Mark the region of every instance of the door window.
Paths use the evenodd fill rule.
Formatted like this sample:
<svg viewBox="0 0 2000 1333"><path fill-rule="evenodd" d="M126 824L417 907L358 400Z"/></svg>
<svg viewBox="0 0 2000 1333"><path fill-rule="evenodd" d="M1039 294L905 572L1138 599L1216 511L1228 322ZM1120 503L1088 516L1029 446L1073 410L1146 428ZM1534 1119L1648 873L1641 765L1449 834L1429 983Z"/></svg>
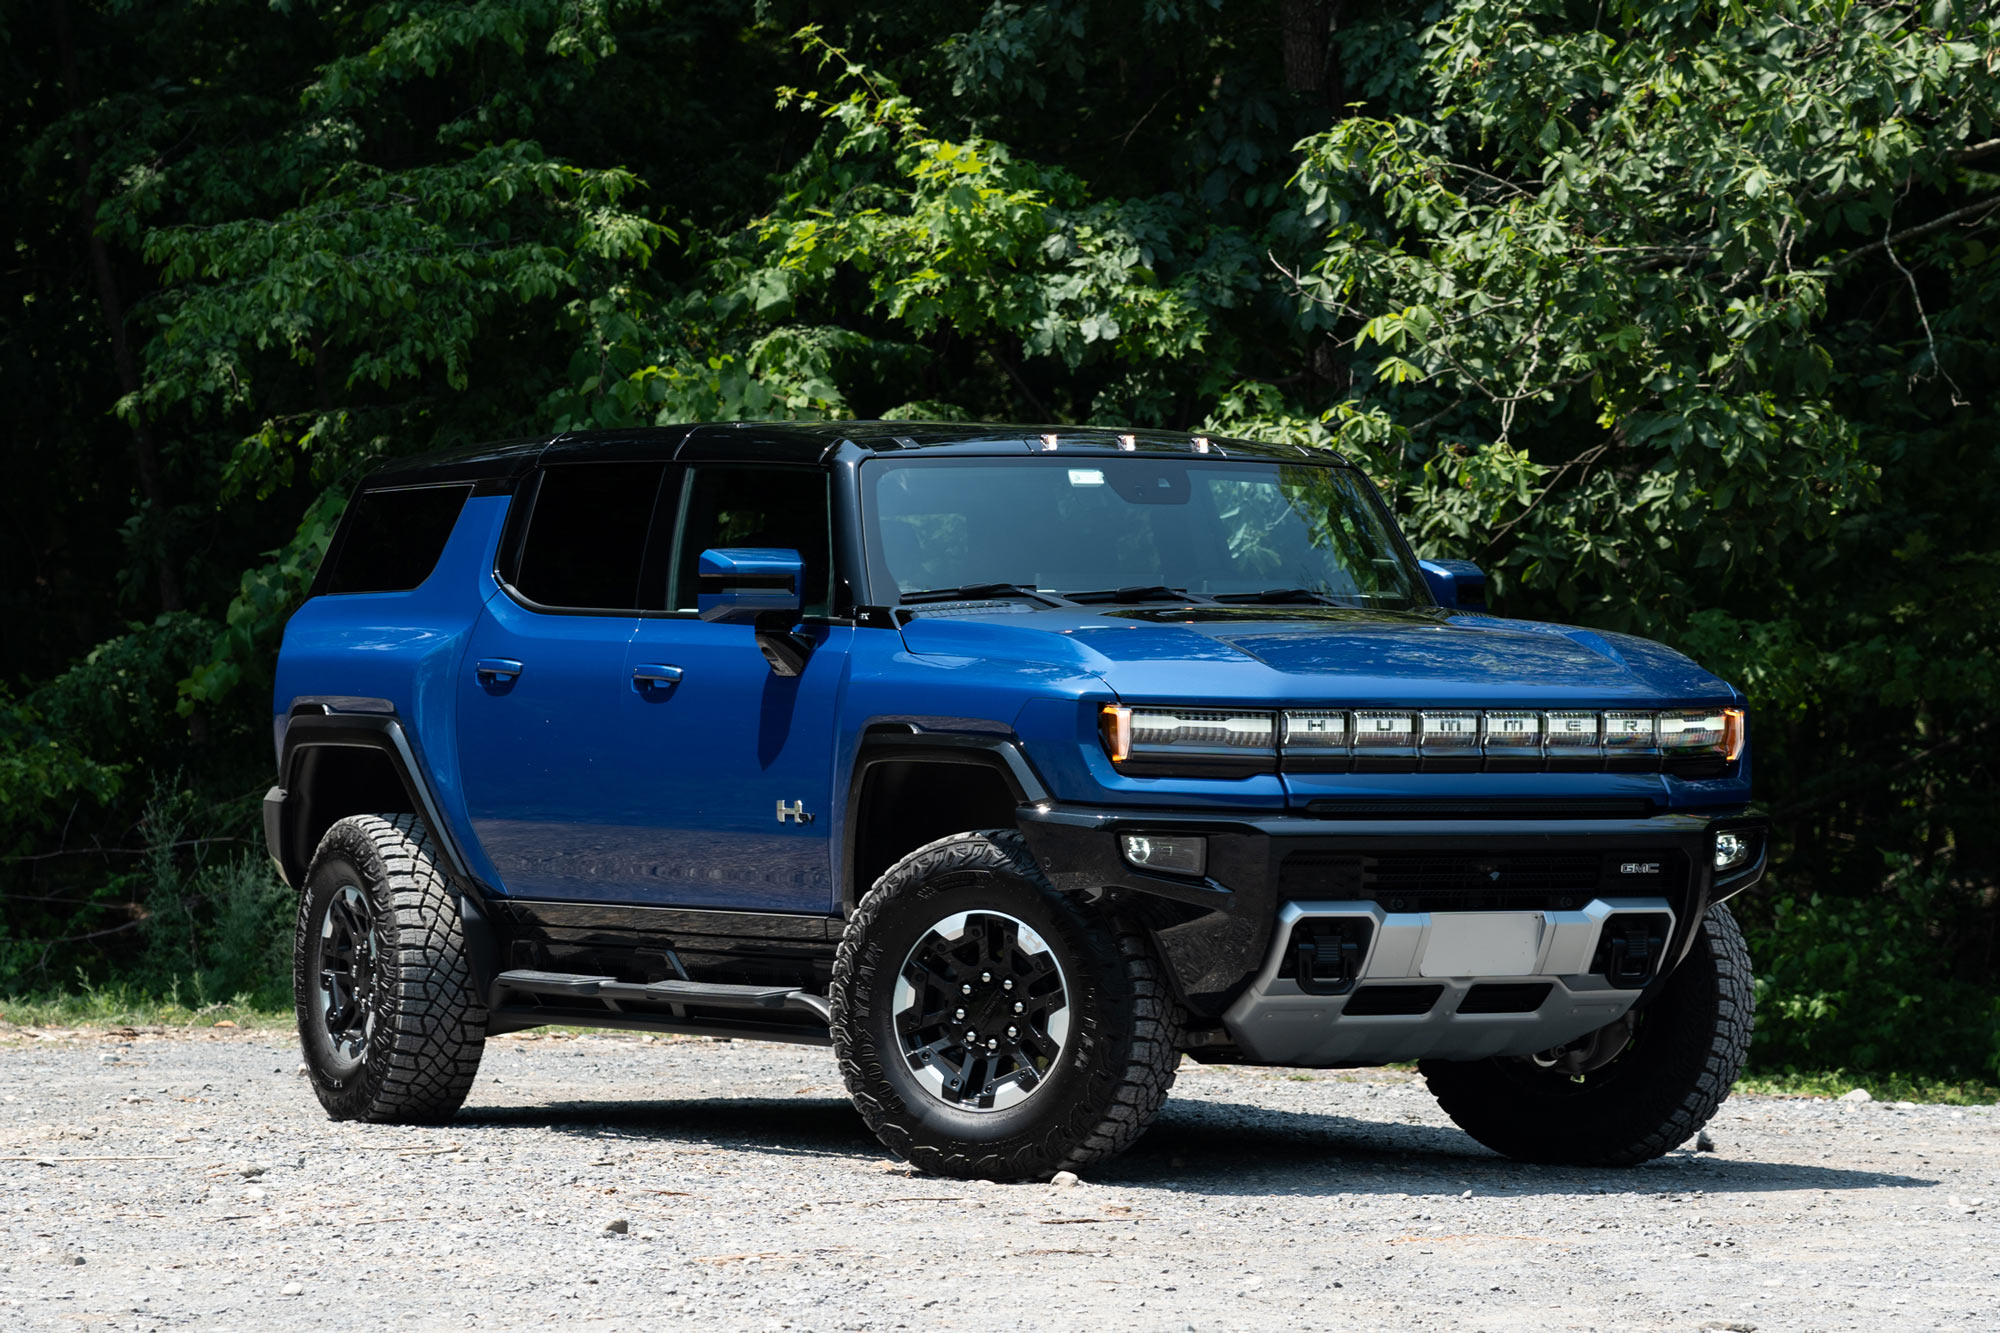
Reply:
<svg viewBox="0 0 2000 1333"><path fill-rule="evenodd" d="M680 535L672 605L682 610L696 609L698 559L703 550L730 547L795 549L803 556L802 616L828 615L831 562L828 474L818 469L755 465L711 464L694 467Z"/></svg>
<svg viewBox="0 0 2000 1333"><path fill-rule="evenodd" d="M649 609L641 601L641 573L646 545L665 469L659 463L580 463L551 465L542 471L512 584L523 597L543 608L621 612Z"/></svg>

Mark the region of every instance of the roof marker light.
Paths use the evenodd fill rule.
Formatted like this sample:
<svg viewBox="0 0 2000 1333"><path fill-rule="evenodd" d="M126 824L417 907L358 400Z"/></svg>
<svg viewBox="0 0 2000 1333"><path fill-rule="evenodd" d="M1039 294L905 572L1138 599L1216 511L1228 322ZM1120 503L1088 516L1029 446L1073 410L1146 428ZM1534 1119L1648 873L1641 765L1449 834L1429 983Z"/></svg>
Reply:
<svg viewBox="0 0 2000 1333"><path fill-rule="evenodd" d="M1212 444L1210 438L1205 436L1193 436L1190 442L1193 452L1203 454L1211 452Z"/></svg>
<svg viewBox="0 0 2000 1333"><path fill-rule="evenodd" d="M1057 450L1059 441L1057 435L1052 432L1039 436L1039 447L1041 452L1053 452Z"/></svg>
<svg viewBox="0 0 2000 1333"><path fill-rule="evenodd" d="M1132 452L1136 450L1136 436L1132 434L1118 434L1117 439L1117 446L1120 451L1127 452Z"/></svg>

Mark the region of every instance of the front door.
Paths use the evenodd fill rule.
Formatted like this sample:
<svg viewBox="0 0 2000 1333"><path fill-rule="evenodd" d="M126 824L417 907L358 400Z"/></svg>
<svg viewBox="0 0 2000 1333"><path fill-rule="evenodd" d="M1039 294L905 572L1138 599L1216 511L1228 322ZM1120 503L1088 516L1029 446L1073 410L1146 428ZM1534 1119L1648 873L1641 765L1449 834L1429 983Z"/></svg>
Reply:
<svg viewBox="0 0 2000 1333"><path fill-rule="evenodd" d="M676 613L640 621L627 649L629 742L647 755L646 790L653 835L637 902L731 910L829 912L838 904L830 870L835 726L853 629L828 623L830 551L827 472L817 468L729 463L689 467L673 543L667 603ZM813 649L797 677L775 675L759 649L752 627L704 622L695 616L697 563L701 551L724 546L798 549L805 562L801 632Z"/></svg>
<svg viewBox="0 0 2000 1333"><path fill-rule="evenodd" d="M652 684L628 703L631 739L651 758L646 782L653 833L641 861L634 902L729 910L823 912L834 908L830 851L833 726L852 628L819 626L807 632L815 647L798 677L774 675L746 626L677 619L643 621L627 650L628 674L672 668L679 680Z"/></svg>

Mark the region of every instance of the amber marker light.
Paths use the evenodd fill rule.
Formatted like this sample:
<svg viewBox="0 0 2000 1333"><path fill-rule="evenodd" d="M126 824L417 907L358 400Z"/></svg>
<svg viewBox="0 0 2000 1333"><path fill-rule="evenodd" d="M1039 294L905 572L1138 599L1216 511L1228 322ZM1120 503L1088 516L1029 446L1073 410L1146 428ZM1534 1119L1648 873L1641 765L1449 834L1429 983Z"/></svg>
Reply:
<svg viewBox="0 0 2000 1333"><path fill-rule="evenodd" d="M1726 761L1737 761L1742 753L1746 737L1746 717L1745 710L1738 708L1724 708L1723 712L1724 722L1724 747Z"/></svg>
<svg viewBox="0 0 2000 1333"><path fill-rule="evenodd" d="M1105 746L1114 763L1122 762L1129 758L1131 747L1132 713L1130 708L1108 703L1101 708L1100 725Z"/></svg>

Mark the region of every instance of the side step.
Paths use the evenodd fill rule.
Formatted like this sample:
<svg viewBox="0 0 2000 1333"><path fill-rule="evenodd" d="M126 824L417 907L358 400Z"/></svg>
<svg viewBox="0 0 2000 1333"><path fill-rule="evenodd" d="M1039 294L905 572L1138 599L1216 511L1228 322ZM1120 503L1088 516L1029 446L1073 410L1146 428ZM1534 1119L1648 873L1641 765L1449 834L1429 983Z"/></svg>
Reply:
<svg viewBox="0 0 2000 1333"><path fill-rule="evenodd" d="M831 1012L827 998L802 990L784 987L713 983L673 979L650 983L623 982L611 977L512 969L495 978L495 992L513 992L561 1000L597 1001L613 1013L624 1012L620 1003L687 1005L720 1009L781 1010L809 1013L824 1023L830 1022Z"/></svg>

